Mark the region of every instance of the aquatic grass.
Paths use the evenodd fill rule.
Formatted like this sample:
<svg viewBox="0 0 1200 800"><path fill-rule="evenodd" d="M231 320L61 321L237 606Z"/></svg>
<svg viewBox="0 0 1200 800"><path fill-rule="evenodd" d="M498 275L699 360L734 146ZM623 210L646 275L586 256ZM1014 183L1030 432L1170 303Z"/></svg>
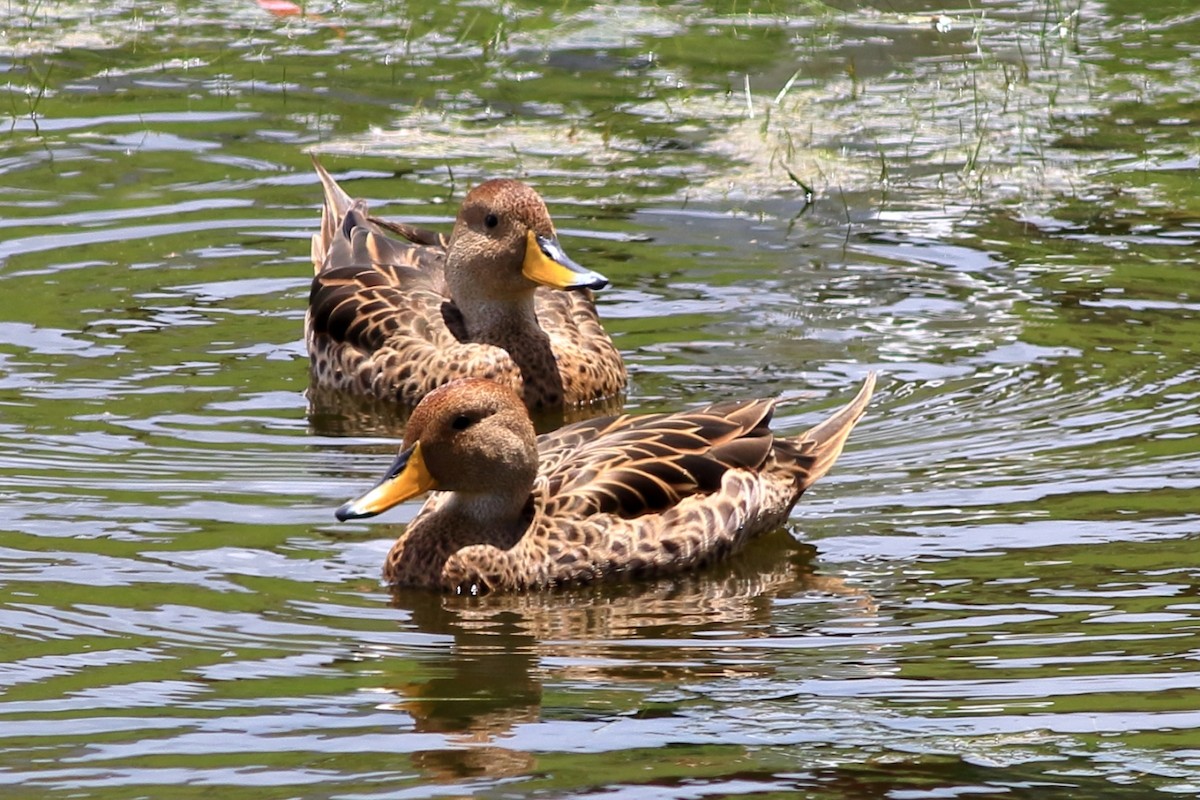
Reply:
<svg viewBox="0 0 1200 800"><path fill-rule="evenodd" d="M1031 96L1022 109L1011 87L1014 69L1028 69L1023 57L1017 66L998 58L964 58L963 68L971 75L971 122L944 104L953 89L921 94L922 86L884 106L876 75L862 76L853 58L842 60L843 80L830 82L802 81L807 65L818 56L817 31L880 21L884 35L897 17L848 14L824 9L794 33L783 27L774 32L770 16L745 25L723 15L714 18L723 38L728 30L733 51L751 67L766 68L761 42L790 38L798 64L771 86L752 68L733 73L729 98L723 98L696 71L723 69L722 59L704 60L704 50L651 46L655 56L644 73L630 72L623 88L631 101L610 104L611 85L590 82L574 72L519 60L521 47L545 47L543 18L518 15L509 22L472 7L448 18L440 11L411 24L395 25L396 38L340 43L322 65L317 57L263 66L263 80L269 81L273 67L287 83L303 84L316 71L352 64L357 86L376 81L403 88L402 96L378 110L356 103L321 103L325 117L367 126L382 118L386 127L406 127L405 120L432 116L443 121L484 114L526 116L529 110L513 107L509 98L570 86L576 102L564 119L561 158L572 158L569 142L580 137L599 142L591 158L595 167L621 174L651 153L667 173L697 150L708 156L706 172L687 193L690 198L791 194L799 175L817 198L832 188L825 180L897 190L912 200L945 191L945 177L955 171L979 193L996 192L1006 179L1004 172L1039 150L1037 140L1007 152L1006 127L1015 111L1032 117L1009 127L1021 134L1043 127ZM205 53L207 63L195 71L207 74L209 90L228 107L246 89L228 78L244 51L237 43ZM521 136L521 127L497 120L508 139L502 148L488 150L497 165L538 170L521 159L555 157ZM473 91L455 94L433 83L413 82L404 76L423 63L435 63ZM997 36L1009 36L1014 24L980 15L972 31L980 55ZM631 21L631 29L658 30L655 11L644 10ZM387 142L368 135L343 149L364 151ZM280 101L303 116L305 99L283 91ZM451 46L426 35L440 23L453 35ZM313 134L335 150L341 146L320 125ZM671 89L661 83L670 71L682 76ZM631 39L629 52L646 52L645 44ZM419 139L411 162L425 157ZM941 144L917 136L939 136ZM1054 95L1051 103L1071 103ZM442 157L439 171L453 159ZM926 26L928 19L904 24ZM946 157L955 148L962 157ZM478 122L480 132L492 123Z"/></svg>
<svg viewBox="0 0 1200 800"><path fill-rule="evenodd" d="M26 70L38 79L35 85L26 85L25 91L21 92L11 85L8 92L10 104L12 122L10 126L10 132L14 130L17 118L28 118L33 126L34 136L41 136L38 119L38 110L46 96L54 66L52 62L46 65L45 71L40 70L31 60L26 62ZM25 103L25 108L18 108L18 95L23 96Z"/></svg>
<svg viewBox="0 0 1200 800"><path fill-rule="evenodd" d="M28 33L32 32L38 24L37 16L42 10L46 0L22 0L18 3L13 0L8 0L7 4L6 19L17 18L23 20L22 28ZM44 24L49 21L50 16L48 11Z"/></svg>
<svg viewBox="0 0 1200 800"><path fill-rule="evenodd" d="M814 104L829 104L823 99L796 95L800 70L793 71L767 103L752 101L743 88L745 122L756 118L759 144L768 156L761 158L745 147L718 145L720 152L740 153L747 162L764 164L761 172L750 171L754 182L769 187L772 162L783 164L795 175L797 146L793 132L801 115L809 115L805 172L817 172L810 162L834 158L840 162L837 172L866 178L865 163L855 166L856 153L872 152L875 162L872 184L901 190L904 198L934 197L952 187L969 189L979 201L1000 196L1033 203L1061 192L1073 192L1082 183L1076 170L1088 170L1083 160L1050 162L1044 153L1053 140L1056 121L1087 107L1094 91L1091 70L1084 64L1067 58L1064 48L1079 36L1077 9L1065 9L1057 3L1047 6L1042 19L1030 23L989 17L987 12L954 15L948 22L914 19L911 24L932 24L943 37L965 20L970 25L966 47L958 55L961 77L949 80L950 72L933 64L930 79L909 83L905 95L886 103L875 78L864 80L852 58L844 63L845 101L829 119ZM1037 42L1037 55L1031 59L1026 46L1029 38ZM897 111L906 115L905 125L896 126ZM790 180L782 169L779 187ZM901 129L914 132L909 136L896 136ZM1001 54L1008 47L1016 59ZM834 171L822 167L820 174L829 175Z"/></svg>

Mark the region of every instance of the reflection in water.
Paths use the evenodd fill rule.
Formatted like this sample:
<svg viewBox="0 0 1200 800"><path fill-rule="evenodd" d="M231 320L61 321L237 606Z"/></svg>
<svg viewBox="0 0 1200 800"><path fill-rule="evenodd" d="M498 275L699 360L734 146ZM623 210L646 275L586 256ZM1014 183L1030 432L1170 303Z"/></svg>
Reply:
<svg viewBox="0 0 1200 800"><path fill-rule="evenodd" d="M589 685L620 692L623 685L642 693L647 686L709 680L769 679L775 668L766 662L712 664L696 661L692 655L700 636L727 643L775 635L773 600L815 593L847 598L859 619L870 619L876 608L868 594L839 577L814 573L815 549L781 533L752 542L738 557L700 572L651 581L598 585L562 591L469 598L392 588L393 605L411 612L410 623L424 633L452 637L453 643L440 658L426 660L421 680L382 687L397 694L395 706L411 714L416 732L448 733L447 744L463 746L416 754L422 766L448 780L481 775L500 777L529 770L534 758L505 744L516 728L542 720L545 676L585 694ZM653 657L639 657L627 648L638 640L653 644Z"/></svg>
<svg viewBox="0 0 1200 800"><path fill-rule="evenodd" d="M454 642L442 658L431 661L425 677L419 682L386 686L397 695L396 705L412 715L415 731L445 733L448 748L418 752L413 758L437 780L452 782L464 777L486 776L498 778L522 773L534 766L534 755L512 748L493 746L519 724L537 722L541 713L542 687L538 665L537 640L520 626L517 619L502 613L492 615L487 626L464 626L446 604L446 599L434 593L411 592L409 596L413 623L422 630L451 636Z"/></svg>

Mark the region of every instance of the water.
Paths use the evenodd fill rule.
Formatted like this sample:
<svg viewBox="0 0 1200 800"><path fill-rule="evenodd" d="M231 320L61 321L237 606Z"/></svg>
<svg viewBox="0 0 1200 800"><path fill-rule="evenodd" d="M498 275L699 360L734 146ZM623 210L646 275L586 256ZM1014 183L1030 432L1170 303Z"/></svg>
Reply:
<svg viewBox="0 0 1200 800"><path fill-rule="evenodd" d="M0 181L0 795L39 797L415 798L442 797L1133 797L1200 792L1199 629L1200 439L1197 152L1200 20L1189 4L1005 2L958 10L907 4L589 5L422 3L307 7L314 17L275 16L254 4L10 3L0 8L7 108ZM369 524L336 524L331 510L377 477L395 443L397 416L307 396L302 328L319 194L307 150L385 215L445 224L468 185L486 175L522 175L545 193L571 255L613 279L600 308L633 374L627 408L650 412L754 393L786 396L779 427L797 431L849 396L868 368L882 371L881 390L836 468L796 509L791 525L724 566L674 580L475 600L387 590L377 580L382 557L416 504Z"/></svg>

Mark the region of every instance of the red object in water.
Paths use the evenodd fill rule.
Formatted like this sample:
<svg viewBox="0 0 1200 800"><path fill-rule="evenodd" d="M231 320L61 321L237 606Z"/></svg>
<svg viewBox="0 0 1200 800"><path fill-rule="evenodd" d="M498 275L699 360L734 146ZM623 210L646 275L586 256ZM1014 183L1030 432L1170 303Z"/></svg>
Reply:
<svg viewBox="0 0 1200 800"><path fill-rule="evenodd" d="M256 0L259 7L275 16L300 16L304 15L303 9L298 5L290 0Z"/></svg>
<svg viewBox="0 0 1200 800"><path fill-rule="evenodd" d="M325 24L324 17L318 14L305 12L303 7L289 0L256 0L259 7L276 17L290 17L295 16L318 23ZM328 27L340 38L344 38L345 32L340 26L330 25Z"/></svg>

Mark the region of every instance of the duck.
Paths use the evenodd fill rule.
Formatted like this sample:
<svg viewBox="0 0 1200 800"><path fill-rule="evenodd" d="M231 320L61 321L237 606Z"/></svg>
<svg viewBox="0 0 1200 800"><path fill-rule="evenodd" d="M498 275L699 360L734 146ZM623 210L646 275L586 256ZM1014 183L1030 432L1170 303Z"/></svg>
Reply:
<svg viewBox="0 0 1200 800"><path fill-rule="evenodd" d="M876 379L870 372L854 399L816 426L793 438L778 436L769 428L777 399L728 400L677 413L627 414L581 420L537 437L525 405L510 387L484 379L461 379L434 389L412 410L397 457L376 486L335 510L340 521L369 518L431 490L432 494L392 546L383 566L383 578L394 587L417 587L457 594L543 590L619 577L653 577L697 568L734 553L755 536L781 528L801 495L830 470L871 399Z"/></svg>
<svg viewBox="0 0 1200 800"><path fill-rule="evenodd" d="M436 387L464 377L486 378L511 388L530 410L581 407L619 397L628 382L624 361L597 314L594 292L609 284L604 275L579 265L564 252L543 198L527 184L511 179L491 179L472 188L463 199L450 236L370 215L366 201L352 199L313 155L313 161L324 195L320 230L311 237L314 274L304 327L313 386L413 406Z"/></svg>

